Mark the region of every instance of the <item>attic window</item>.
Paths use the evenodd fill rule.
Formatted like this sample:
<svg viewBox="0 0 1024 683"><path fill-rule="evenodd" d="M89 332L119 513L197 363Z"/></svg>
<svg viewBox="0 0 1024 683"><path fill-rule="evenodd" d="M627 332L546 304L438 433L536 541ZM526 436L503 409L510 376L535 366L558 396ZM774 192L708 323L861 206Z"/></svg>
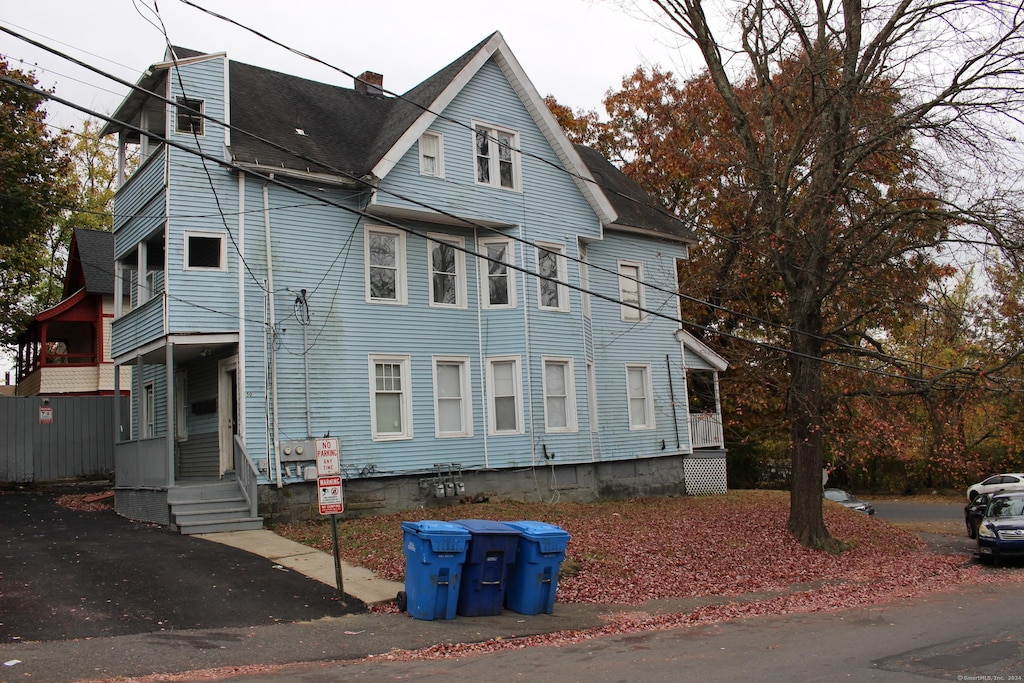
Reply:
<svg viewBox="0 0 1024 683"><path fill-rule="evenodd" d="M202 116L203 111L204 101L200 99L196 99L180 97L176 100L177 107L176 126L176 132L198 135L204 135L204 120Z"/></svg>

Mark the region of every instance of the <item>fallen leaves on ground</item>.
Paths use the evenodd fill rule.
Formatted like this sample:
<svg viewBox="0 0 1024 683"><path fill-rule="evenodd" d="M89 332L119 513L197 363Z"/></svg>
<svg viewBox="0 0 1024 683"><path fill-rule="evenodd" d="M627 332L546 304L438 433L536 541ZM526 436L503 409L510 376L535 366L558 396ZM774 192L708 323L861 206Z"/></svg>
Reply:
<svg viewBox="0 0 1024 683"><path fill-rule="evenodd" d="M878 593L903 590L903 586L923 588L933 584L946 585L968 569L963 556L934 555L919 537L886 521L827 503L824 517L831 533L850 547L837 555L802 547L787 529L789 494L775 491L735 491L723 496L637 499L580 504L566 503L553 504L504 502L464 505L344 521L338 525L340 553L347 562L368 568L387 579L402 581L404 573L400 522L431 519L533 520L556 524L571 534L565 561L578 568L577 574L559 579L557 602L638 605L657 599L736 595L783 590L796 584L820 584L814 594L838 607L860 603ZM329 529L323 521L275 527L275 532L332 553Z"/></svg>

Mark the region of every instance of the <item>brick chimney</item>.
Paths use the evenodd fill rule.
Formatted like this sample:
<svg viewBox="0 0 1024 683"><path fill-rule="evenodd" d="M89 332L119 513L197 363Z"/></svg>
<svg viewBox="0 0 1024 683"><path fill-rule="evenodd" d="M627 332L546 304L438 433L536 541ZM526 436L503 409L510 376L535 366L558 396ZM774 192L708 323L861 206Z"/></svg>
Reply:
<svg viewBox="0 0 1024 683"><path fill-rule="evenodd" d="M354 87L357 92L363 95L368 95L383 96L383 75L370 71L364 71L361 75L356 78Z"/></svg>

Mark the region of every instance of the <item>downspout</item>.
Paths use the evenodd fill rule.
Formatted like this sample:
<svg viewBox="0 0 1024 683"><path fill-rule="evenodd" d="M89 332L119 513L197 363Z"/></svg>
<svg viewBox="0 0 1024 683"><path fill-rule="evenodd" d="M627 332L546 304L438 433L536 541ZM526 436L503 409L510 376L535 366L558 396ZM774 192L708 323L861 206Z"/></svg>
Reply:
<svg viewBox="0 0 1024 683"><path fill-rule="evenodd" d="M529 428L524 428L524 434L528 435L530 446L531 466L536 466L536 445L534 435L533 390L531 342L531 333L530 329L528 284L524 273L516 271L523 279L523 294L524 298L523 307L525 340L524 340L526 357L524 367L520 369L520 374L525 368L527 375L526 393L530 394L528 398L524 396L523 400L526 404L524 414L529 422ZM526 265L525 241L522 223L518 226L520 253L519 263Z"/></svg>
<svg viewBox="0 0 1024 683"><path fill-rule="evenodd" d="M278 488L283 488L282 474L279 455L280 450L278 416L278 400L276 370L276 329L273 276L271 234L269 200L269 183L264 183L262 188L267 268L267 285L269 301L270 355L270 375L269 379L271 386L273 455L275 465L276 483ZM270 174L271 181L275 174Z"/></svg>
<svg viewBox="0 0 1024 683"><path fill-rule="evenodd" d="M484 467L489 468L489 428L490 412L488 400L487 371L484 342L482 313L484 298L489 296L489 284L485 269L490 261L476 259L478 290L479 300L476 307L478 347L478 368L480 373L481 403L483 414L483 437ZM483 253L480 243L478 229L474 226L473 231L474 246L479 253Z"/></svg>
<svg viewBox="0 0 1024 683"><path fill-rule="evenodd" d="M237 399L246 397L245 384L245 338L246 324L244 262L245 200L245 173L239 173L238 192L238 242L237 246L239 259L238 269L238 315L239 319L237 365L236 371L237 379L237 394L235 398L238 415L236 419L236 428L244 443L246 432L246 402Z"/></svg>
<svg viewBox="0 0 1024 683"><path fill-rule="evenodd" d="M668 375L670 394L670 402L672 407L673 423L675 433L677 450L681 449L681 445L678 424L676 398L674 392L674 386L672 376L672 371L669 354L666 354L666 364Z"/></svg>

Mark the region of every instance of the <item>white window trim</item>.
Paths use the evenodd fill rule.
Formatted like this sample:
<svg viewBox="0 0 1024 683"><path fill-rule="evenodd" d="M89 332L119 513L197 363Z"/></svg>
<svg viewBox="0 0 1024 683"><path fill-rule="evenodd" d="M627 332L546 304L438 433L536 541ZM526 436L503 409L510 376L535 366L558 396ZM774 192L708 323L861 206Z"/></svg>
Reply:
<svg viewBox="0 0 1024 683"><path fill-rule="evenodd" d="M472 171L475 184L502 190L516 192L522 192L522 176L520 148L520 137L518 132L505 127L478 120L471 121L472 128L471 147L473 160ZM494 136L498 132L511 136L511 157L513 172L513 187L504 187L500 182L498 143ZM484 183L477 179L476 142L478 129L486 130L490 141L489 156L490 163L489 182Z"/></svg>
<svg viewBox="0 0 1024 683"><path fill-rule="evenodd" d="M141 438L146 439L154 437L156 432L156 407L155 386L154 382L150 381L143 384L142 399L142 404L140 412L140 424Z"/></svg>
<svg viewBox="0 0 1024 683"><path fill-rule="evenodd" d="M184 237L183 270L188 271L225 272L228 270L227 265L227 241L223 233L205 231L185 230ZM219 240L219 267L195 266L189 265L190 255L190 251L189 242L191 237L199 237Z"/></svg>
<svg viewBox="0 0 1024 683"><path fill-rule="evenodd" d="M539 310L565 312L570 311L569 292L568 288L564 283L568 282L567 273L567 265L566 250L564 245L552 243L537 242L535 252L537 279L537 301ZM556 277L559 283L553 283L540 277L540 259L541 251L546 251L556 255ZM547 306L543 304L542 287L545 283L556 284L558 299L558 306Z"/></svg>
<svg viewBox="0 0 1024 683"><path fill-rule="evenodd" d="M406 232L384 226L368 225L364 227L364 275L365 297L366 303L389 305L406 305L407 299ZM371 267L369 246L371 233L391 234L397 237L396 270L396 299L371 298L370 271Z"/></svg>
<svg viewBox="0 0 1024 683"><path fill-rule="evenodd" d="M593 434L599 431L598 418L598 411L596 389L596 377L595 366L593 362L588 360L586 363L586 374L588 401L588 411L590 423L590 430Z"/></svg>
<svg viewBox="0 0 1024 683"><path fill-rule="evenodd" d="M467 308L467 295L465 257L465 242L463 238L447 235L432 233L428 233L426 242L427 248L428 294L429 307L463 309ZM433 298L433 280L434 274L432 253L434 245L439 242L455 246L456 303L450 304L435 302Z"/></svg>
<svg viewBox="0 0 1024 683"><path fill-rule="evenodd" d="M625 365L626 377L627 416L630 431L653 430L655 428L654 401L650 363L628 363ZM633 419L631 400L633 398L629 393L629 373L631 369L640 369L644 371L644 385L645 419L644 423L635 423Z"/></svg>
<svg viewBox="0 0 1024 683"><path fill-rule="evenodd" d="M521 358L517 355L508 355L506 356L490 356L486 358L487 378L488 424L488 434L494 436L524 434L523 396ZM495 422L496 417L493 368L495 363L512 362L515 381L516 425L516 430L497 430Z"/></svg>
<svg viewBox="0 0 1024 683"><path fill-rule="evenodd" d="M491 304L489 294L489 260L485 258L478 258L480 279L480 300L482 309L512 309L517 307L517 271L513 267L515 263L515 256L514 243L512 238L479 238L478 247L480 253L486 255L488 245L504 244L506 248L506 256L507 276L509 287L509 300L507 304Z"/></svg>
<svg viewBox="0 0 1024 683"><path fill-rule="evenodd" d="M470 379L469 375L470 369L470 360L468 356L433 356L432 360L433 368L433 383L435 426L435 438L460 438L473 436L472 407L472 399ZM460 386L462 405L463 430L459 432L441 432L438 387L438 374L437 369L439 364L456 364L460 366Z"/></svg>
<svg viewBox="0 0 1024 683"><path fill-rule="evenodd" d="M203 116L199 118L200 131L196 132L189 130L181 130L178 125L179 117L179 100L190 100L194 102L199 102L198 110L200 115L205 115L205 99L201 98L178 95L175 99L173 106L174 107L173 118L173 129L175 134L199 137L200 138L205 137L207 121Z"/></svg>
<svg viewBox="0 0 1024 683"><path fill-rule="evenodd" d="M569 433L578 431L577 406L575 385L574 362L573 357L547 356L542 356L542 376L545 428L545 433ZM547 367L549 363L564 366L565 375L566 427L551 427L548 412L548 401L549 395L547 383Z"/></svg>
<svg viewBox="0 0 1024 683"><path fill-rule="evenodd" d="M436 131L428 130L422 134L417 145L419 156L420 174L428 177L445 178L444 153L444 139L442 134ZM425 157L422 142L426 138L433 138L436 142L435 172L432 173L426 170L424 161Z"/></svg>
<svg viewBox="0 0 1024 683"><path fill-rule="evenodd" d="M409 440L413 438L410 356L406 354L371 354L368 358L370 411L370 423L371 437L373 441L388 441ZM401 366L403 384L400 399L400 408L403 431L399 433L377 433L376 396L376 378L375 367L377 363L397 364Z"/></svg>
<svg viewBox="0 0 1024 683"><path fill-rule="evenodd" d="M645 308L645 289L642 284L644 277L643 264L639 262L630 260L619 260L617 266L620 301L626 301L623 278L625 277L629 283L636 286L637 298L637 303L641 308ZM627 322L642 322L646 316L643 311L627 305L620 305L620 320ZM629 268L636 268L636 282L632 282L632 276L625 276L622 271L624 267Z"/></svg>
<svg viewBox="0 0 1024 683"><path fill-rule="evenodd" d="M588 319L592 317L590 290L589 264L587 261L588 252L584 243L579 243L578 250L579 260L578 264L581 292L581 307L584 317Z"/></svg>

